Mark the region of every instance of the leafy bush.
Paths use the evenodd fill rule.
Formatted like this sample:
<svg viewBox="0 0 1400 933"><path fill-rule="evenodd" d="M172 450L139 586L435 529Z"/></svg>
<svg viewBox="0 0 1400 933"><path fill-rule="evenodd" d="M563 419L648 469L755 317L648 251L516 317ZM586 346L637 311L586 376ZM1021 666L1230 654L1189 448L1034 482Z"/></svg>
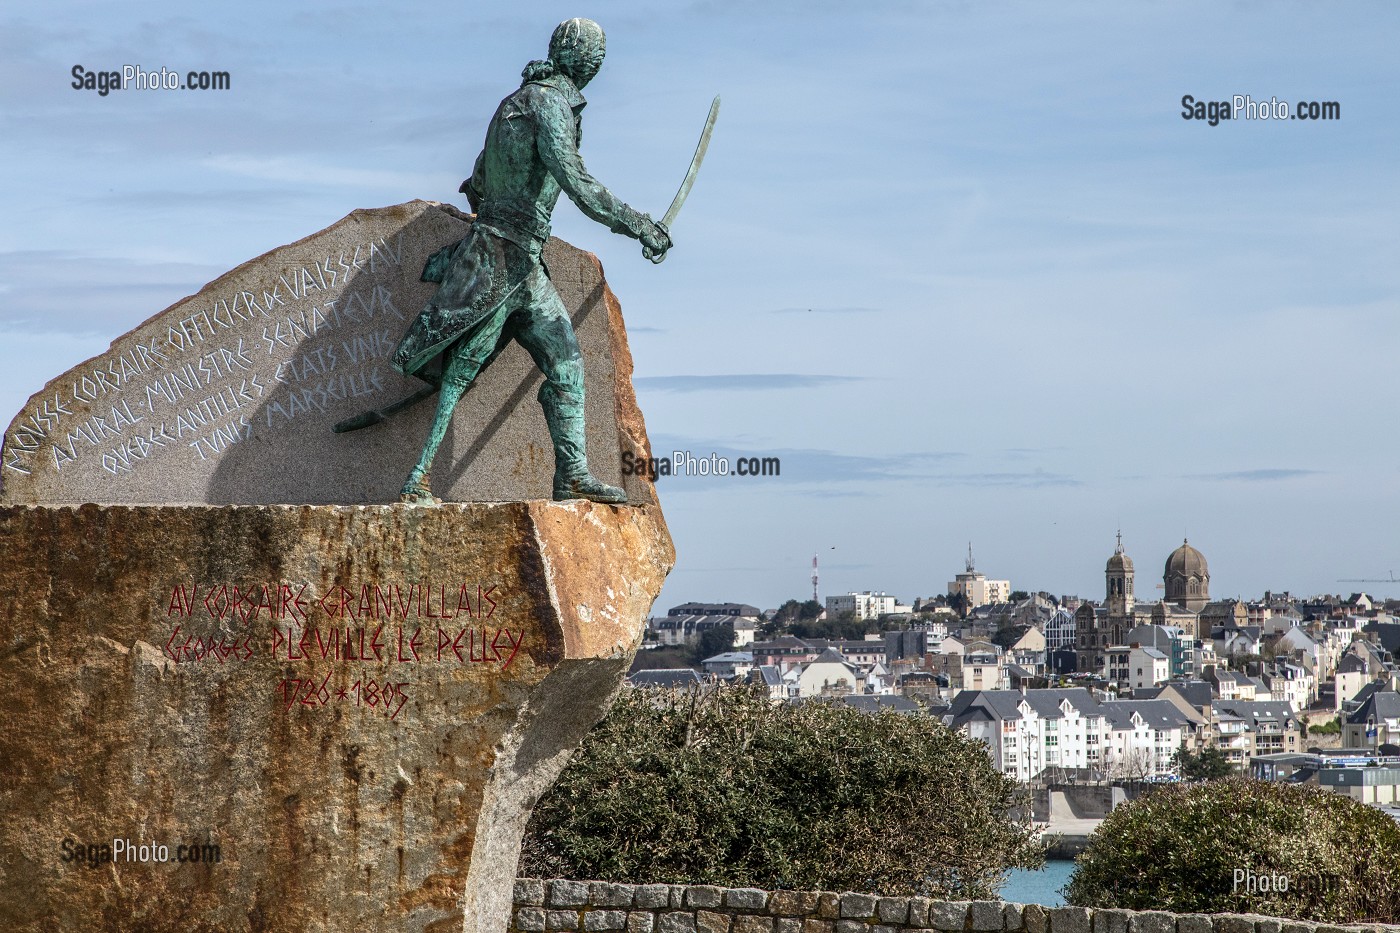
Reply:
<svg viewBox="0 0 1400 933"><path fill-rule="evenodd" d="M1228 777L1236 772L1224 752L1217 748L1209 747L1203 749L1198 753L1192 753L1184 745L1176 751L1173 759L1180 771L1182 777L1189 780L1208 780Z"/></svg>
<svg viewBox="0 0 1400 933"><path fill-rule="evenodd" d="M732 624L726 623L706 630L701 633L692 652L691 658L694 664L700 664L704 659L733 650L736 639L736 634Z"/></svg>
<svg viewBox="0 0 1400 933"><path fill-rule="evenodd" d="M534 811L526 834L520 870L526 876L584 878L637 883L686 883L788 889L851 890L970 899L994 897L1007 868L1039 866L1043 849L1033 830L1007 816L1017 784L994 769L984 746L923 715L871 714L827 703L772 704L762 692L731 686L704 696L627 689Z"/></svg>
<svg viewBox="0 0 1400 933"><path fill-rule="evenodd" d="M1087 849L1079 858L1065 894L1072 905L1195 912L1245 912L1336 923L1368 920L1393 923L1400 919L1400 827L1385 813L1315 786L1276 784L1238 777L1190 786L1168 786L1115 809L1091 837ZM1259 879L1285 877L1286 891L1260 891Z"/></svg>

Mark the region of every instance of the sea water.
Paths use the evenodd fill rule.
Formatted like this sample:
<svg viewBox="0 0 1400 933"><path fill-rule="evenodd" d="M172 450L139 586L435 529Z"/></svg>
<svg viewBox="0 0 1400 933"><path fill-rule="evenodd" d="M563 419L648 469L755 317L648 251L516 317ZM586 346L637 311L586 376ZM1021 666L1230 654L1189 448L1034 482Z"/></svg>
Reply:
<svg viewBox="0 0 1400 933"><path fill-rule="evenodd" d="M1023 870L1012 870L1000 893L1001 900L1008 902L1049 906L1065 906L1065 901L1060 891L1068 882L1075 863L1070 860L1047 860L1043 869L1035 871Z"/></svg>

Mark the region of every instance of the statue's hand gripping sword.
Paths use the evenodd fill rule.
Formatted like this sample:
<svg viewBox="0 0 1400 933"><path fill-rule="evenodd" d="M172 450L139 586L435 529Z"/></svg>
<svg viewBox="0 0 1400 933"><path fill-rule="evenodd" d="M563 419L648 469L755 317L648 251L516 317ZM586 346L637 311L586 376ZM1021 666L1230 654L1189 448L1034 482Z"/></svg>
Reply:
<svg viewBox="0 0 1400 933"><path fill-rule="evenodd" d="M669 234L669 228L687 198L707 150L720 107L720 98L718 94L713 100L691 163L678 191L660 224ZM336 423L333 428L334 433L347 433L377 424L425 400L438 392L440 387L436 385L429 385L400 400L381 409L371 409ZM648 247L643 246L643 255L655 263L663 262L666 252L656 253Z"/></svg>

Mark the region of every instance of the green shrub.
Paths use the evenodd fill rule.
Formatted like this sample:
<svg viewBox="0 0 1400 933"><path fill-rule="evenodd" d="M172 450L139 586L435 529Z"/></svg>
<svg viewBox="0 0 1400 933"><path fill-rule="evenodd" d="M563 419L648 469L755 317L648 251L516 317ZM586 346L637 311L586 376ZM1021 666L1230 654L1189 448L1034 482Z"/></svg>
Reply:
<svg viewBox="0 0 1400 933"><path fill-rule="evenodd" d="M534 811L526 834L520 870L526 876L583 878L636 883L684 883L788 889L819 889L964 898L993 898L1008 868L1039 866L1043 848L1030 827L1007 816L1017 784L993 768L984 745L955 733L925 715L870 714L830 703L772 704L764 694L745 688L724 688L704 697L627 689Z"/></svg>
<svg viewBox="0 0 1400 933"><path fill-rule="evenodd" d="M1190 752L1184 745L1176 751L1173 759L1180 771L1182 777L1189 780L1209 780L1227 777L1236 772L1225 753L1218 748L1208 747L1197 753Z"/></svg>
<svg viewBox="0 0 1400 933"><path fill-rule="evenodd" d="M1069 903L1080 906L1196 912L1243 912L1336 923L1400 920L1400 827L1387 814L1316 786L1278 784L1238 778L1203 783L1165 787L1115 809L1091 837L1086 851L1080 855L1066 892ZM1249 878L1286 877L1286 891L1248 890ZM1248 872L1241 884L1237 872Z"/></svg>

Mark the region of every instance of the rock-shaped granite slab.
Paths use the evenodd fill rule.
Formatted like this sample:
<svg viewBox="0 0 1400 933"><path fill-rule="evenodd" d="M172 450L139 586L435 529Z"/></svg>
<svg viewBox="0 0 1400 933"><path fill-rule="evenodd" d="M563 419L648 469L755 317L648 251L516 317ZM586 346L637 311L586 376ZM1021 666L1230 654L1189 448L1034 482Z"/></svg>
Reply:
<svg viewBox="0 0 1400 933"><path fill-rule="evenodd" d="M356 211L329 228L245 263L116 340L110 350L46 384L10 424L0 450L0 503L352 504L393 502L426 437L436 398L371 428L336 436L330 428L344 418L398 401L424 385L393 370L388 360L402 335L437 286L420 280L428 256L467 235L472 218L449 206L418 201L381 209ZM433 472L433 493L448 501L510 501L551 496L553 453L543 415L534 397L543 379L524 350L512 342L460 402ZM622 474L622 452L646 456L646 438L630 381L632 369L621 312L595 257L553 238L543 252L550 276L571 315L585 362L589 458L596 477L626 490L632 503L655 503L654 490L644 479Z"/></svg>
<svg viewBox="0 0 1400 933"><path fill-rule="evenodd" d="M0 507L0 908L0 928L9 931L505 931L521 838L531 807L608 704L627 668L647 614L674 557L657 508L538 502L439 506Z"/></svg>
<svg viewBox="0 0 1400 933"><path fill-rule="evenodd" d="M550 502L553 454L535 392L542 378L520 347L503 352L459 406L432 478L441 507L397 505L397 492L425 437L433 403L353 435L331 433L337 420L393 402L419 387L388 367L389 353L434 286L418 281L427 256L466 235L471 219L444 205L419 202L352 214L328 229L243 265L114 342L109 352L48 383L10 425L0 455L0 929L8 931L456 931L505 933L521 837L532 807L619 688L674 554L652 486L621 472L621 452L648 450L621 313L595 258L555 240L544 251L552 277L573 317L586 364L589 455L595 475L628 490L629 506Z"/></svg>

